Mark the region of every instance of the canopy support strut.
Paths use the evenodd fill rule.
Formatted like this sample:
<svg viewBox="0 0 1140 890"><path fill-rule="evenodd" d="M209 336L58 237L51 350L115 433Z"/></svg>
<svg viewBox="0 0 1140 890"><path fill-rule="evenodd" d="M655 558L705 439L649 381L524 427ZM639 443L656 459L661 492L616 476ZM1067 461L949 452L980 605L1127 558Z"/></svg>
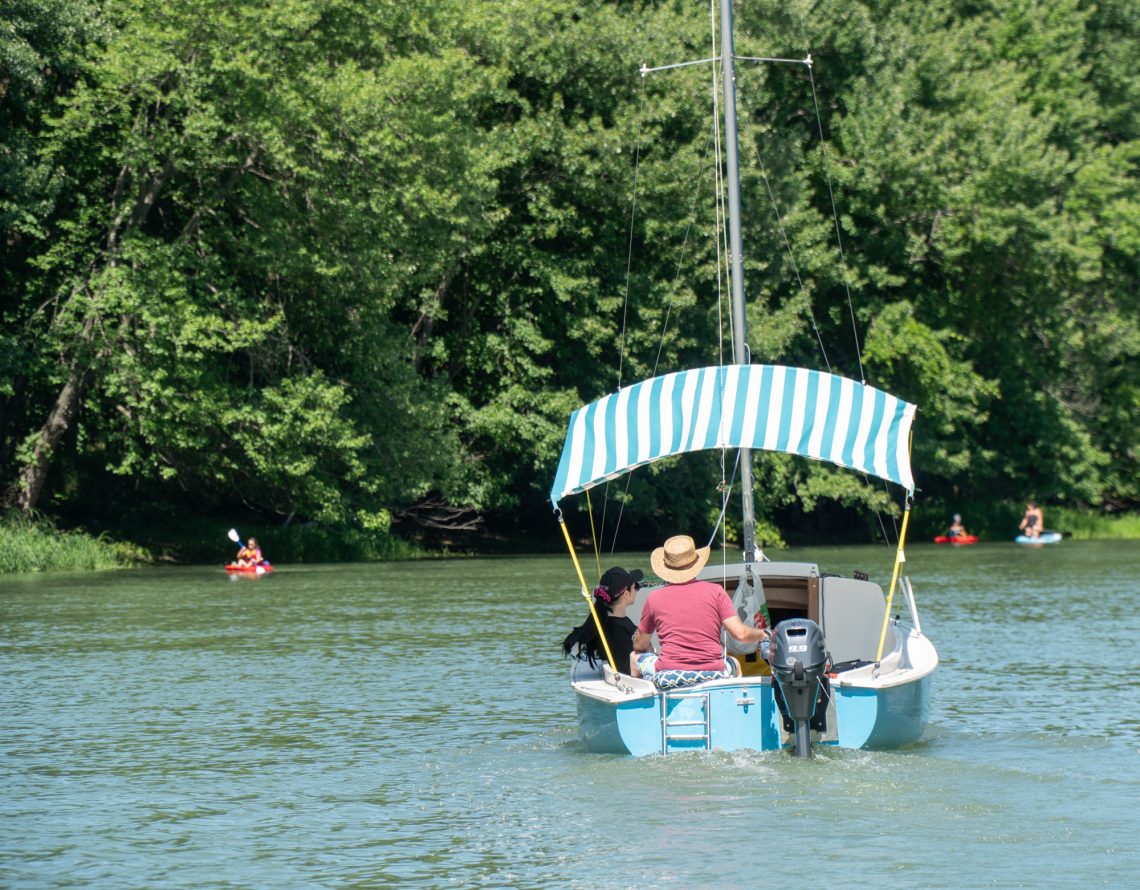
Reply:
<svg viewBox="0 0 1140 890"><path fill-rule="evenodd" d="M907 532L913 498L908 494L905 504L904 512L890 585L879 643L875 661L880 662L882 657L886 633L889 622L892 605L901 565L905 560L904 545Z"/></svg>
<svg viewBox="0 0 1140 890"><path fill-rule="evenodd" d="M615 673L620 673L616 665L600 618L594 606L593 599L588 590L582 570L566 526L561 510L555 510L556 517L565 539L581 585L580 590L581 594L586 601L595 624L609 664Z"/></svg>

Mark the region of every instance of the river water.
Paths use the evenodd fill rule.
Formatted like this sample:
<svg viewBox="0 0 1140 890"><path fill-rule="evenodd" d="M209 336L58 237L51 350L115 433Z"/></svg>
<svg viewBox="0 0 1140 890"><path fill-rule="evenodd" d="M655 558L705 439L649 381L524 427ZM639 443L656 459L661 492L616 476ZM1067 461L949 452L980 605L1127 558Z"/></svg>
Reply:
<svg viewBox="0 0 1140 890"><path fill-rule="evenodd" d="M959 549L920 544L907 550L923 627L941 651L931 722L922 741L893 752L827 751L807 762L777 752L688 754L636 759L585 753L577 739L575 703L557 645L584 613L569 558L546 557L283 568L269 577L228 579L218 567L0 577L0 886L9 887L679 887L1124 887L1140 880L1140 703L1135 676L1140 635L1140 544L1067 542L1037 549L994 543ZM886 586L892 556L884 547L813 551L825 571L865 570ZM613 561L648 568L648 559L626 556Z"/></svg>

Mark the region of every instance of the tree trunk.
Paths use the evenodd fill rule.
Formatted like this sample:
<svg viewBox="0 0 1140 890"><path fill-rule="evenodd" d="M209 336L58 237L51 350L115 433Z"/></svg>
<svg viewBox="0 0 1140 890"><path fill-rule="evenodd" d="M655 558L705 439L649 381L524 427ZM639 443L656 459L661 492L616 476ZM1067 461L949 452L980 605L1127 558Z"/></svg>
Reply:
<svg viewBox="0 0 1140 890"><path fill-rule="evenodd" d="M24 464L7 500L14 503L18 510L25 516L35 509L42 492L56 447L64 434L70 427L78 410L86 370L76 366L73 358L73 365L44 424L36 435L31 455ZM117 213L106 235L107 248L104 255L104 263L111 268L118 262L118 241L123 232L141 225L146 219L165 183L175 168L173 155L169 155L158 173L151 176L141 189L128 218L124 221L124 212ZM96 314L93 309L85 321L79 344L89 344L96 325ZM128 179L125 168L119 175L112 204L114 208Z"/></svg>
<svg viewBox="0 0 1140 890"><path fill-rule="evenodd" d="M30 456L25 462L6 500L14 504L25 516L35 509L41 495L57 445L75 419L87 374L83 368L73 366L44 424L36 435ZM119 172L110 206L115 213L105 237L107 246L103 258L105 265L113 267L117 263L120 239L124 232L140 226L145 222L166 182L175 170L174 153L166 157L160 170L150 175L142 185L129 212L119 207L122 196L131 179L127 166ZM224 200L254 165L259 151L255 147L242 163L232 170L229 177L217 194L215 203ZM88 344L95 330L96 314L93 310L85 322L79 343ZM201 212L200 208L190 217L181 237L192 238L200 225ZM168 120L173 106L168 106L162 116Z"/></svg>
<svg viewBox="0 0 1140 890"><path fill-rule="evenodd" d="M73 370L61 390L45 423L36 436L31 456L21 471L16 484L15 504L22 514L26 515L35 509L41 494L55 449L63 435L69 428L77 410L82 390L82 376L79 371Z"/></svg>

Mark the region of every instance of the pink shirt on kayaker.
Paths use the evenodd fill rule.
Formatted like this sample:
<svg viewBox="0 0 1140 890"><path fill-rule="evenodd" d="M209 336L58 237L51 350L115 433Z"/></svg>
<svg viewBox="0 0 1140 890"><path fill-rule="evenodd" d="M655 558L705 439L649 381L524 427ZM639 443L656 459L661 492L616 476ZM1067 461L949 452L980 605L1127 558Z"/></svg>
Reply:
<svg viewBox="0 0 1140 890"><path fill-rule="evenodd" d="M657 632L660 642L660 656L656 665L656 671L675 669L702 670L721 670L724 666L724 653L720 635L723 620L737 614L724 588L712 582L695 580L682 584L672 584L650 592L642 613L639 629L645 635Z"/></svg>

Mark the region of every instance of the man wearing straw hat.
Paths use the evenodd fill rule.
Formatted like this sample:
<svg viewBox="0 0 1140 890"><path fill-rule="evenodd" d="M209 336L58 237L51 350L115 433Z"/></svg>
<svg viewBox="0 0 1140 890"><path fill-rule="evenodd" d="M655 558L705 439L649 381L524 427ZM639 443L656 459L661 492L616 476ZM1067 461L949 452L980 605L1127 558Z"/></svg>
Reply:
<svg viewBox="0 0 1140 890"><path fill-rule="evenodd" d="M733 663L727 659L721 639L722 626L735 640L744 643L761 642L771 636L766 629L748 627L739 617L723 587L715 582L695 580L710 557L710 547L697 548L691 536L681 535L670 538L651 554L651 565L656 575L669 583L651 592L646 601L634 642L635 664L639 674L662 688L687 685L705 680L734 676L737 672ZM659 636L660 654L652 653L651 636L655 631Z"/></svg>

